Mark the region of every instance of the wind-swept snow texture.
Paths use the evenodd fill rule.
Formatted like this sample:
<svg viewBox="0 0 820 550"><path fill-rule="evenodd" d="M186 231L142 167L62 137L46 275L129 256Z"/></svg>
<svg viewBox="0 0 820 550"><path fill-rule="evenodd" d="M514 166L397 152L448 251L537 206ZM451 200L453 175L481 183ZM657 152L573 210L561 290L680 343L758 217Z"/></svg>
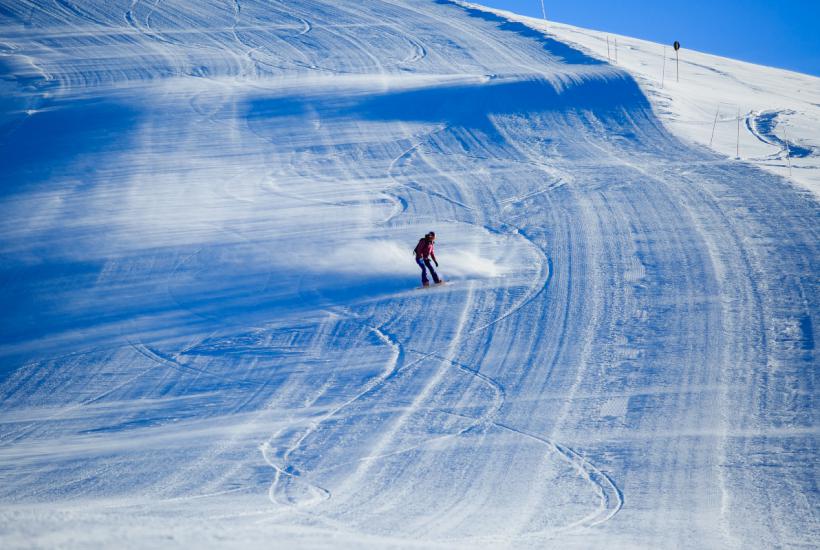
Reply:
<svg viewBox="0 0 820 550"><path fill-rule="evenodd" d="M813 546L819 541L817 480L818 202L782 177L680 141L666 130L629 74L525 26L476 9L441 1L15 1L0 3L2 134L0 394L0 541L3 547L237 546L311 547L758 548ZM420 292L411 248L429 230L436 230L444 287ZM763 140L770 134L761 118L754 124Z"/></svg>
<svg viewBox="0 0 820 550"><path fill-rule="evenodd" d="M682 48L676 55L672 47L635 38L604 33L498 10L491 10L499 15L527 25L600 59L610 61L629 72L637 81L653 105L654 112L671 132L687 141L710 148L720 155L746 162L775 174L784 176L820 196L820 79L804 74L762 66Z"/></svg>

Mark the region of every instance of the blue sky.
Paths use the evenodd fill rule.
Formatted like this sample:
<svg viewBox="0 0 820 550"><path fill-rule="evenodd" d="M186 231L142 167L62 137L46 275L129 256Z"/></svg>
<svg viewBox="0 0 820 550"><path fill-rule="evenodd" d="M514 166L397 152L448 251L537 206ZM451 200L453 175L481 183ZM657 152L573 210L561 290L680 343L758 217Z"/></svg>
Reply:
<svg viewBox="0 0 820 550"><path fill-rule="evenodd" d="M760 64L788 69L820 76L820 0L775 1L771 0L700 0L648 2L644 0L561 2L544 0L548 19L587 28L611 32L669 44L678 39L683 47ZM482 4L533 16L541 16L540 0L477 0Z"/></svg>

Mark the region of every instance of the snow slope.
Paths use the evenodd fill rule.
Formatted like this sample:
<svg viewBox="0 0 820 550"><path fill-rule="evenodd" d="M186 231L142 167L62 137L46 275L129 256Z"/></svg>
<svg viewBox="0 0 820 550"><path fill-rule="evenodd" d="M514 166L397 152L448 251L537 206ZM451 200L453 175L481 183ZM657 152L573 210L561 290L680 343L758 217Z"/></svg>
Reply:
<svg viewBox="0 0 820 550"><path fill-rule="evenodd" d="M3 318L0 322L0 540L4 548L51 546L373 547L750 548L813 546L818 539L817 438L818 200L779 175L675 137L630 73L522 24L447 0L350 2L76 1L0 3L3 182L0 219ZM441 271L451 284L421 292L410 251L420 235L436 230ZM760 136L779 135L768 118L756 118Z"/></svg>
<svg viewBox="0 0 820 550"><path fill-rule="evenodd" d="M560 23L522 16L500 10L490 10L498 15L527 25L600 59L604 59L626 70L635 78L653 105L654 112L671 132L687 141L710 148L722 156L741 160L790 179L820 196L820 78L804 74L752 64L682 48L676 56L671 44L667 46L643 40L584 29Z"/></svg>

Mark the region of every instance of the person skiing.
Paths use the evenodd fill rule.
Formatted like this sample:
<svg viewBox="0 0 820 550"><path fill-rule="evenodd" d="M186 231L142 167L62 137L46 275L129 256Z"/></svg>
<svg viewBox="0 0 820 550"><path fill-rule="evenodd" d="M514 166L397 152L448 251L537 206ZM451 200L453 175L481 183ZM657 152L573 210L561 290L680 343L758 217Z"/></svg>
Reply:
<svg viewBox="0 0 820 550"><path fill-rule="evenodd" d="M428 268L435 284L441 284L442 282L432 265L430 260L432 260L438 268L438 264L434 252L435 232L431 231L420 239L414 250L416 261L422 271L421 279L423 287L428 287L430 283L427 274Z"/></svg>

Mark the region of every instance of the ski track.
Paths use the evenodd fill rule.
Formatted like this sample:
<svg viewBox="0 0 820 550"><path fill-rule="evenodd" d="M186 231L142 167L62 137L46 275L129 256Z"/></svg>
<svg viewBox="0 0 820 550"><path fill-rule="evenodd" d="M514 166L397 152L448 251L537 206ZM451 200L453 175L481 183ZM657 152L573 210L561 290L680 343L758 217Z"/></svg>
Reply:
<svg viewBox="0 0 820 550"><path fill-rule="evenodd" d="M394 547L737 548L811 545L819 536L812 465L818 444L814 416L820 207L788 181L678 141L664 129L634 81L623 72L516 23L451 0L350 2L234 0L216 3L54 0L3 6L0 38L16 87L3 114L9 185L0 208L8 319L1 339L0 512L2 547L123 542L140 547L173 538L177 545L240 546L276 541L284 547ZM419 275L408 250L429 228L437 230L442 274L454 284L426 292L410 290ZM783 152L796 147L774 134L774 111L746 116L748 131Z"/></svg>
<svg viewBox="0 0 820 550"><path fill-rule="evenodd" d="M787 154L794 158L803 158L811 156L815 153L814 149L810 147L799 146L785 140L776 135L775 130L778 124L778 119L784 114L794 114L789 112L773 111L765 112L753 112L748 114L744 119L745 126L751 134L761 142L778 148L778 151L767 158L778 159Z"/></svg>

